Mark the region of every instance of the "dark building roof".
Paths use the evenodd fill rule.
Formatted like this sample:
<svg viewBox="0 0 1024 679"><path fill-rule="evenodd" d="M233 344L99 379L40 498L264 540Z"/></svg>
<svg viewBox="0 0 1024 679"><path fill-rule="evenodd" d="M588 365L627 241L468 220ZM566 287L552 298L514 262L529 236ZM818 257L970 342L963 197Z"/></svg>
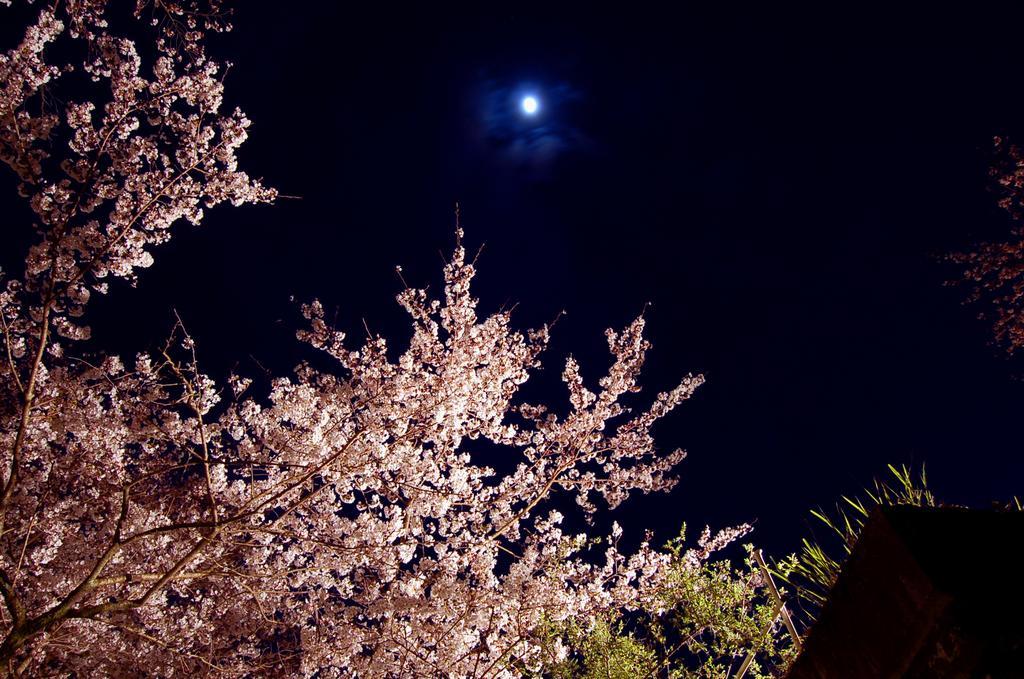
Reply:
<svg viewBox="0 0 1024 679"><path fill-rule="evenodd" d="M876 509L869 519L828 600L806 640L804 649L787 676L791 679L979 677L1024 677L1024 512L1008 512L905 507Z"/></svg>

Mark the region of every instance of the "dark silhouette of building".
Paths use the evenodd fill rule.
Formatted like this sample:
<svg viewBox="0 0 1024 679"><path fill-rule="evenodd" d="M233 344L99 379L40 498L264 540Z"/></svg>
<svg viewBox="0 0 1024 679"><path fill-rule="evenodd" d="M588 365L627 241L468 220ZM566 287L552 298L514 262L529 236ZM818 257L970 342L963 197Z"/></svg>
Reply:
<svg viewBox="0 0 1024 679"><path fill-rule="evenodd" d="M946 508L889 507L873 512L790 673L788 679L983 677L1024 677L1024 512Z"/></svg>

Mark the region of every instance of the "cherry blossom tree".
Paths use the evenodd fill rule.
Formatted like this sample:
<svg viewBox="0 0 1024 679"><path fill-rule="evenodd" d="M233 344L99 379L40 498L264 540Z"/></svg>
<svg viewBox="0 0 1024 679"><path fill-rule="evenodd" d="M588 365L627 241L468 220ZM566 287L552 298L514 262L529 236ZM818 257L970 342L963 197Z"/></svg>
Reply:
<svg viewBox="0 0 1024 679"><path fill-rule="evenodd" d="M969 292L968 301L982 304L981 318L991 322L996 343L1012 355L1024 348L1024 228L1021 221L1024 216L1024 149L998 136L994 141L994 160L990 169L993 190L996 194L999 206L1007 212L1014 224L1006 238L980 244L971 250L950 255L949 259L962 268L962 276L956 283L965 285Z"/></svg>
<svg viewBox="0 0 1024 679"><path fill-rule="evenodd" d="M749 529L744 526L706 535L687 552L665 553L645 543L632 555L619 552L619 527L604 539L564 530L561 509L592 517L602 505L614 509L635 492L667 491L684 452L659 452L651 427L697 390L703 378L691 375L638 411L628 408L647 350L643 316L607 337L612 365L594 388L587 386L574 359L565 362L566 408L525 403L516 396L546 348L549 328L516 331L506 311L481 317L469 287L475 272L459 238L445 271L442 297L409 287L396 298L409 315L412 336L400 352L376 336L351 349L315 300L301 307L308 324L297 335L332 359L331 370L304 364L274 381L268 394L249 394L251 383L239 375L220 386L199 370L194 340L179 323L163 348L124 362L116 356L82 356L75 346L90 333L83 319L90 297L118 279L133 281L181 219L198 225L208 207L273 201L276 193L238 168L236 155L250 123L241 111L222 112L224 66L207 55L207 36L230 27L217 0L138 0L128 34L114 32L107 0L66 0L39 7L20 44L0 56L0 153L34 212L36 237L20 274L5 281L0 296L3 337L0 418L4 473L0 479L0 673L57 676L223 674L229 676L515 676L535 671L568 651L543 634L553 624L584 623L613 611L665 608L659 593L682 561L696 567ZM140 48L146 30L154 47Z"/></svg>

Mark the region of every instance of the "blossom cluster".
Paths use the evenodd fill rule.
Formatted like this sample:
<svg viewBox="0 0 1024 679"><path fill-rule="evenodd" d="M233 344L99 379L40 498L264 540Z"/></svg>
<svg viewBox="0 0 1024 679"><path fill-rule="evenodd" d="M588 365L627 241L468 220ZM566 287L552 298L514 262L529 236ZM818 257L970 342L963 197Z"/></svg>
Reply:
<svg viewBox="0 0 1024 679"><path fill-rule="evenodd" d="M670 557L646 544L632 556L617 551L618 527L596 561L592 536L564 532L559 507L573 497L585 513L595 512L599 499L614 507L634 491L664 491L674 484L669 472L682 453L659 454L650 435L650 425L692 394L700 380L691 376L637 415L620 405L621 396L634 391L647 343L642 337L643 318L609 337L613 364L595 392L587 391L574 360L565 364L570 406L564 417L538 405L515 405L515 397L547 342L547 329L523 334L512 329L507 312L480 319L468 285L474 271L460 244L446 268L444 304L412 288L398 295L414 323L409 347L392 361L384 338L371 338L358 350L345 349L344 336L326 326L319 303L304 307L311 326L299 335L337 359L337 370L320 371L303 364L291 377L276 379L268 398L246 398L242 379L229 403L196 366L192 339L179 334L159 356L141 355L129 369L113 358L81 370L55 361L38 384L40 400L21 449L22 475L6 512L4 564L27 620L67 606L66 622L25 644L44 662L65 669L96 671L106 662L155 674L175 674L175 667L211 664L232 675L263 671L318 676L391 676L438 673L460 676L512 676L539 666L541 646L534 631L552 620L583 619L642 604L656 587ZM696 567L734 536L703 539L688 557ZM507 475L485 464L487 454L519 460ZM102 654L79 654L83 644L104 649Z"/></svg>
<svg viewBox="0 0 1024 679"><path fill-rule="evenodd" d="M108 29L106 0L75 0L42 8L20 44L0 57L0 159L18 174L20 193L28 199L36 218L37 240L27 257L24 279L8 285L3 303L13 315L48 316L59 333L74 340L88 336L88 328L75 321L93 292L105 292L111 278L134 280L138 270L153 264L152 248L169 240L171 224L183 219L199 225L205 210L225 202L235 205L273 200L276 194L238 169L237 150L245 142L250 121L239 109L222 112L224 66L206 55L201 38L208 31L223 27L218 3L139 2L136 17L152 12L154 52L146 69L135 42ZM89 58L82 63L45 61L46 50L59 41L83 43ZM62 85L72 98L56 105Z"/></svg>
<svg viewBox="0 0 1024 679"><path fill-rule="evenodd" d="M970 251L951 254L950 260L963 268L959 283L969 287L969 301L984 303L980 317L991 322L995 340L1011 354L1024 348L1024 228L1020 225L1024 214L1024 149L998 136L995 140L994 161L989 171L999 206L1006 211L1014 223L1008 235L1004 238L980 244Z"/></svg>
<svg viewBox="0 0 1024 679"><path fill-rule="evenodd" d="M669 490L683 451L659 452L651 427L694 393L703 379L690 375L637 413L622 403L635 392L648 345L642 317L607 337L612 362L606 375L589 388L575 359L564 365L569 408L523 403L518 395L547 346L549 328L518 332L505 312L481 317L470 287L475 271L459 241L445 269L442 299L410 287L397 296L412 324L408 346L398 353L380 336L354 348L328 324L318 301L302 307L308 323L298 337L334 359L329 368L303 364L259 395L241 375L220 386L199 370L194 341L180 324L163 349L131 359L72 356L90 295L114 279L133 280L181 220L199 224L207 207L270 201L276 194L238 168L236 155L249 123L239 110L223 114L223 67L205 54L205 36L228 27L218 3L141 1L134 14L156 32L153 55L109 28L107 0L71 0L42 7L20 45L0 56L0 156L14 171L37 219L37 239L26 256L24 273L0 291L3 349L0 389L0 489L0 665L7 671L60 676L225 674L229 676L517 676L543 667L543 625L650 604L671 559L645 542L633 555L619 551L617 527L608 543L562 527L569 507L590 517L603 505L614 508L634 494ZM86 62L50 64L47 49L58 40L86 43ZM696 567L745 529L703 538L687 558ZM73 77L93 88L92 98L55 99L45 89Z"/></svg>

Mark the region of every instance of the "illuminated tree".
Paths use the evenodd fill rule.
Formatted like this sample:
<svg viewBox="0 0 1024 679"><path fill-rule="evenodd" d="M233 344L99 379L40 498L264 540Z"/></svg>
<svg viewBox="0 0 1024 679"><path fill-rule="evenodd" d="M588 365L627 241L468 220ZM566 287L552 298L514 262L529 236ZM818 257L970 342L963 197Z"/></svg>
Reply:
<svg viewBox="0 0 1024 679"><path fill-rule="evenodd" d="M631 493L667 490L683 452L658 453L650 427L693 393L703 379L693 375L634 414L621 401L635 390L646 350L643 317L608 337L612 366L591 392L572 358L563 370L570 406L563 413L515 398L547 343L548 329L516 332L506 312L480 318L469 285L474 274L460 241L444 271L443 300L411 287L397 296L412 321L410 344L393 359L380 336L353 350L324 320L319 302L302 307L309 324L298 336L334 359L329 372L304 364L274 382L269 394L248 396L249 380L234 376L223 389L199 371L193 340L179 323L163 351L139 355L126 366L117 356L76 357L75 344L90 333L82 318L92 292L106 293L111 279L133 280L182 219L198 225L207 207L272 201L276 194L236 167L248 123L241 111L221 112L224 67L206 54L205 40L229 26L216 0L138 0L128 38L113 31L106 0L65 0L39 8L20 45L0 56L0 158L13 169L36 217L36 236L20 276L7 280L0 296L3 335L0 422L4 470L0 487L0 672L75 676L221 673L229 675L500 676L535 671L552 658L545 627L639 607L659 612L659 594L681 560L696 568L748 528L733 528L675 555L643 545L632 556L619 553L616 533L599 547L588 535L563 532L559 510L574 500L583 515L621 504ZM136 46L144 30L152 35L153 53Z"/></svg>
<svg viewBox="0 0 1024 679"><path fill-rule="evenodd" d="M1024 213L1024 150L1002 138L995 138L995 158L990 171L999 206L1006 210L1014 224L1006 238L981 244L972 250L951 255L949 260L963 267L962 278L957 283L966 285L969 289L968 301L983 304L981 318L991 321L996 342L1012 354L1024 348L1024 227L1020 224Z"/></svg>
<svg viewBox="0 0 1024 679"><path fill-rule="evenodd" d="M651 599L652 603L624 614L616 610L586 626L572 619L543 628L549 638L547 659L542 676L560 679L630 679L637 677L676 679L759 679L784 676L799 647L781 614L766 564L751 552L739 566L724 558L694 561L694 550L686 548L682 535L667 544L669 561ZM560 644L572 650L557 660L554 650ZM709 545L710 536L706 532L697 545Z"/></svg>

